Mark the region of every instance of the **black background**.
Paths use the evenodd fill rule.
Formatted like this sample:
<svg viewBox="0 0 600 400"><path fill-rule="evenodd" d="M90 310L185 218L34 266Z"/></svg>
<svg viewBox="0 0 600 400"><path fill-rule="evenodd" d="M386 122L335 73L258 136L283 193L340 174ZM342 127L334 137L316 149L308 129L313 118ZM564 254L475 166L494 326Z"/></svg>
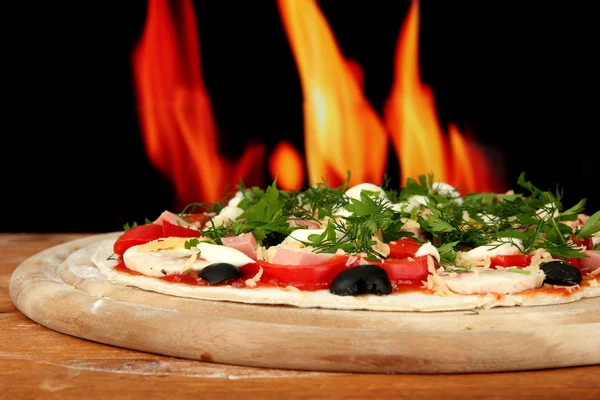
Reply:
<svg viewBox="0 0 600 400"><path fill-rule="evenodd" d="M123 223L153 218L173 204L173 193L168 181L159 175L146 159L137 118L131 72L131 52L142 31L147 4L142 1L61 4L22 3L6 7L3 13L10 28L5 40L4 62L10 71L6 75L5 105L2 153L4 232L99 232L120 230ZM441 126L450 121L473 131L480 142L501 154L508 187L515 187L519 172L525 171L529 180L542 189L564 189L564 203L569 206L586 197L588 211L600 210L598 126L597 23L589 3L485 1L423 1L421 9L421 78L434 89ZM242 149L245 138L254 138L268 145L283 136L301 147L303 134L300 84L295 64L274 1L210 1L195 1L204 77L219 127L229 139L227 156L235 157ZM356 1L320 0L320 4L345 55L358 61L364 69L366 96L379 113L391 86L395 43L409 3L405 1Z"/></svg>

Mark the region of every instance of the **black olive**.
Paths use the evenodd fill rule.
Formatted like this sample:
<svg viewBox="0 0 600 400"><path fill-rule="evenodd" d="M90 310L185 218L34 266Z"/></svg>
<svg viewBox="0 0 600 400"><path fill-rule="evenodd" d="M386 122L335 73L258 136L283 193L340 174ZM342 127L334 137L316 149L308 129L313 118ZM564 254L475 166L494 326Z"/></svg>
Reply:
<svg viewBox="0 0 600 400"><path fill-rule="evenodd" d="M237 278L241 276L241 272L238 267L228 263L217 263L208 265L199 272L198 277L206 280L211 283L219 283L231 279Z"/></svg>
<svg viewBox="0 0 600 400"><path fill-rule="evenodd" d="M274 246L281 243L286 237L287 239L287 235L277 232L272 232L268 234L267 234L265 238L263 240L262 245L266 247Z"/></svg>
<svg viewBox="0 0 600 400"><path fill-rule="evenodd" d="M559 260L543 263L540 267L545 272L545 278L544 283L565 286L571 286L578 285L582 280L581 272L573 265L565 261Z"/></svg>
<svg viewBox="0 0 600 400"><path fill-rule="evenodd" d="M380 295L392 293L392 287L386 271L382 267L374 265L361 265L344 270L338 274L333 281L330 288L331 293L342 296L348 295L375 294Z"/></svg>

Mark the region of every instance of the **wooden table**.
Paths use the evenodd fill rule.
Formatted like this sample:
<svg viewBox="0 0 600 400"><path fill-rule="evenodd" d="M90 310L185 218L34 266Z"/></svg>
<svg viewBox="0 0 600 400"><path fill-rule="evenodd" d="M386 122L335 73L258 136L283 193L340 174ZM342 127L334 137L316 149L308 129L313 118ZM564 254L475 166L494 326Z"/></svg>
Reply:
<svg viewBox="0 0 600 400"><path fill-rule="evenodd" d="M16 309L9 296L8 282L12 272L22 261L40 251L58 244L86 236L82 234L6 234L0 234L0 399L139 398L247 398L274 399L341 398L345 399L460 398L497 399L545 398L600 399L600 366L594 366L509 373L446 375L389 375L330 373L264 369L225 365L160 356L101 344L63 334L46 328L32 321Z"/></svg>

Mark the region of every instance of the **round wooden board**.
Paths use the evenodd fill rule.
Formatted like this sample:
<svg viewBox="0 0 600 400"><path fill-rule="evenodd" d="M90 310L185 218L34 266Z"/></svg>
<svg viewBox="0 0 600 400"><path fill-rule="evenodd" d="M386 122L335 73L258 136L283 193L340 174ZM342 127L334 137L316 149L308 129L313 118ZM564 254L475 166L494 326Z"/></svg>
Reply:
<svg viewBox="0 0 600 400"><path fill-rule="evenodd" d="M181 298L113 284L102 277L90 259L95 243L119 236L116 232L78 239L42 251L20 264L11 277L10 295L17 308L31 319L51 329L85 339L131 349L184 358L247 366L305 370L382 373L461 373L513 371L600 364L600 297L557 306L496 308L474 312L463 311L431 313L310 309L282 306L268 306Z"/></svg>

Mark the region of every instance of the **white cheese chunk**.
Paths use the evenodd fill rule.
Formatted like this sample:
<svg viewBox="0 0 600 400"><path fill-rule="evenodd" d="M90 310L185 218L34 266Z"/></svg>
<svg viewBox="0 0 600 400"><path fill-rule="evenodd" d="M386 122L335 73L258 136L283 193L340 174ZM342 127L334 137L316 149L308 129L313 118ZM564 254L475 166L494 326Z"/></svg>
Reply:
<svg viewBox="0 0 600 400"><path fill-rule="evenodd" d="M512 294L535 288L542 286L545 276L542 270L532 271L528 274L517 273L506 270L498 270L482 268L475 268L476 272L467 272L455 274L444 274L443 277L448 287L452 292L465 295L493 293L502 294Z"/></svg>
<svg viewBox="0 0 600 400"><path fill-rule="evenodd" d="M497 241L471 249L464 254L466 258L475 259L481 259L487 257L492 257L500 255L513 255L521 253L522 243L519 239L511 238L499 238Z"/></svg>
<svg viewBox="0 0 600 400"><path fill-rule="evenodd" d="M220 216L225 219L230 219L234 222L244 211L243 209L238 207L232 206L226 206L219 212L219 216Z"/></svg>
<svg viewBox="0 0 600 400"><path fill-rule="evenodd" d="M440 255L436 247L434 246L429 242L427 242L420 247L415 254L416 257L424 256L426 255L430 255L434 257L439 263L440 261Z"/></svg>
<svg viewBox="0 0 600 400"><path fill-rule="evenodd" d="M407 201L401 202L393 205L392 208L397 211L409 212L416 208L423 206L428 206L429 201L427 196L419 195L414 195L409 197Z"/></svg>
<svg viewBox="0 0 600 400"><path fill-rule="evenodd" d="M201 242L196 246L200 251L199 257L211 263L215 263L222 262L231 264L238 267L254 262L255 261L242 252L236 249L230 247L203 242Z"/></svg>
<svg viewBox="0 0 600 400"><path fill-rule="evenodd" d="M244 197L244 195L243 193L238 191L234 196L234 197L230 199L227 205L229 207L237 207Z"/></svg>
<svg viewBox="0 0 600 400"><path fill-rule="evenodd" d="M360 195L363 190L378 193L378 197L385 198L387 199L387 196L385 192L381 187L374 184L368 183L361 183L347 190L345 193L348 197L353 198L359 200L361 199Z"/></svg>
<svg viewBox="0 0 600 400"><path fill-rule="evenodd" d="M376 193L376 197L382 199L383 204L387 204L391 207L392 205L387 196L383 188L377 185L370 183L362 183L356 185L349 189L345 192L346 196L352 199L361 200L361 193L363 190ZM340 207L331 213L335 216L348 217L353 214L344 208Z"/></svg>
<svg viewBox="0 0 600 400"><path fill-rule="evenodd" d="M446 197L450 199L458 204L462 204L463 200L459 192L452 186L446 183L442 182L433 182L432 187L433 191L438 194Z"/></svg>
<svg viewBox="0 0 600 400"><path fill-rule="evenodd" d="M123 260L128 269L141 273L147 276L162 277L160 276L171 275L181 273L189 269L198 271L210 264L205 260L198 259L191 263L185 263L192 257L193 252L184 248L180 248L164 249L156 251L140 251L139 246L133 246L126 250L123 256Z"/></svg>

